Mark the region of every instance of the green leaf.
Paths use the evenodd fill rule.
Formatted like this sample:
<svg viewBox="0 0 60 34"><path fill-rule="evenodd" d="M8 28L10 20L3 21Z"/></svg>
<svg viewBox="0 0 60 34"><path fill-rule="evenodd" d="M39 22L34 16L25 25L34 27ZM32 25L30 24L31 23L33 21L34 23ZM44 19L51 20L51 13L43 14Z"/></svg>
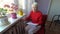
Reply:
<svg viewBox="0 0 60 34"><path fill-rule="evenodd" d="M7 11L7 9L4 9L4 11Z"/></svg>
<svg viewBox="0 0 60 34"><path fill-rule="evenodd" d="M0 13L2 10L2 8L0 8Z"/></svg>

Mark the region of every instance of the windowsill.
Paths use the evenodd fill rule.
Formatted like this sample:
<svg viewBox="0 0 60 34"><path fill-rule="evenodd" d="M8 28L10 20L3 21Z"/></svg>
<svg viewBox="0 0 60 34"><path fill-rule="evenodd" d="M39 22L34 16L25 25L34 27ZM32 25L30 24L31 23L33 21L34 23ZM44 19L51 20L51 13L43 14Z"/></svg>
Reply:
<svg viewBox="0 0 60 34"><path fill-rule="evenodd" d="M23 17L25 16L25 14L22 16L18 16L17 19L8 18L8 20L10 24L7 24L3 26L0 26L0 33L4 32L5 30L6 32L6 28L7 29L11 26L17 21Z"/></svg>

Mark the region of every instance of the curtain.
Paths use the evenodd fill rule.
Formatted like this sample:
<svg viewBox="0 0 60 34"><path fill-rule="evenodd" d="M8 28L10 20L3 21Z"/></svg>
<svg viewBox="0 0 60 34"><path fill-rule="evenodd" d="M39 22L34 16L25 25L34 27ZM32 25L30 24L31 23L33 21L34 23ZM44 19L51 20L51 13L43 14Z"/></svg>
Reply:
<svg viewBox="0 0 60 34"><path fill-rule="evenodd" d="M29 15L31 10L32 10L32 3L36 1L34 0L27 0L27 4L26 2L27 6L26 5L27 9L26 8L27 12L27 15Z"/></svg>
<svg viewBox="0 0 60 34"><path fill-rule="evenodd" d="M35 3L35 0L19 0L19 8L22 8L23 9L23 13L24 11L26 15L29 15L31 8L32 10L31 6L34 1Z"/></svg>

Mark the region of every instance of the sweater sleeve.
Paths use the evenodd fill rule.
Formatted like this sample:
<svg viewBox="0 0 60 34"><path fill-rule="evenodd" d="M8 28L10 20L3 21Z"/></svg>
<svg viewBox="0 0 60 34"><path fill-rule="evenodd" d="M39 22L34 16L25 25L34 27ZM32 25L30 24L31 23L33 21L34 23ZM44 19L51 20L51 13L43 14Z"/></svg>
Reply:
<svg viewBox="0 0 60 34"><path fill-rule="evenodd" d="M26 21L30 21L31 19L31 17L32 11L31 11L28 17L25 18Z"/></svg>
<svg viewBox="0 0 60 34"><path fill-rule="evenodd" d="M39 16L38 21L38 25L42 25L43 23L42 17L43 18L42 12Z"/></svg>

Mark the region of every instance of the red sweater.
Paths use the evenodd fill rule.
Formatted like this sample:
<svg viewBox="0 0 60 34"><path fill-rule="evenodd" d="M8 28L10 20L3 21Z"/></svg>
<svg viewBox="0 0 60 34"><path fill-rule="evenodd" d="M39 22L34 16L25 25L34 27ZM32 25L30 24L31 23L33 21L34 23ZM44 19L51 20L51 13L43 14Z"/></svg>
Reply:
<svg viewBox="0 0 60 34"><path fill-rule="evenodd" d="M32 23L33 23L41 25L42 23L42 13L40 11L36 11L36 12L31 11L30 14L26 19L28 21L29 20L30 21L31 19Z"/></svg>

